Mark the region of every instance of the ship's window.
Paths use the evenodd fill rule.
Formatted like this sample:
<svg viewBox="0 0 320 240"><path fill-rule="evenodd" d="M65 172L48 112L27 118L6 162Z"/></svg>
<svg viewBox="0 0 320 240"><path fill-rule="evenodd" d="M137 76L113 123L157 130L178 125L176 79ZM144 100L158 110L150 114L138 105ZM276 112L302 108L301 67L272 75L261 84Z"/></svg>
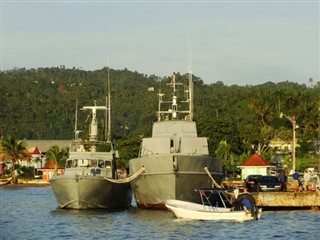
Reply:
<svg viewBox="0 0 320 240"><path fill-rule="evenodd" d="M87 167L92 167L92 160L85 160L87 163Z"/></svg>
<svg viewBox="0 0 320 240"><path fill-rule="evenodd" d="M72 166L72 160L68 160L66 164L66 168L71 168Z"/></svg>
<svg viewBox="0 0 320 240"><path fill-rule="evenodd" d="M97 160L89 160L90 163L89 164L90 167L97 167Z"/></svg>
<svg viewBox="0 0 320 240"><path fill-rule="evenodd" d="M104 161L102 160L98 160L98 166L99 168L103 168L104 166Z"/></svg>
<svg viewBox="0 0 320 240"><path fill-rule="evenodd" d="M73 160L73 167L77 167L78 165L78 159L74 159L76 160Z"/></svg>
<svg viewBox="0 0 320 240"><path fill-rule="evenodd" d="M78 164L76 164L80 167L87 167L88 165L88 160L86 159L80 159L79 161L78 159Z"/></svg>
<svg viewBox="0 0 320 240"><path fill-rule="evenodd" d="M111 162L109 161L105 161L105 167L107 168L111 168Z"/></svg>
<svg viewBox="0 0 320 240"><path fill-rule="evenodd" d="M174 147L174 143L173 139L170 139L170 147L173 148Z"/></svg>

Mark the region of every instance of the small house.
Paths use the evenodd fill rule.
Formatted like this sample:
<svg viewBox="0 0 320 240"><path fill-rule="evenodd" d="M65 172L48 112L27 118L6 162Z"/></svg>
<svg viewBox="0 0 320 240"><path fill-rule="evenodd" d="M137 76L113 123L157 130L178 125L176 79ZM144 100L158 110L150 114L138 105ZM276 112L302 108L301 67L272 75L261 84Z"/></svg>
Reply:
<svg viewBox="0 0 320 240"><path fill-rule="evenodd" d="M249 175L253 175L257 174L262 175L271 175L273 172L273 170L276 166L262 158L258 153L256 153L253 155L239 166L238 166L241 170L241 175L242 179L244 179Z"/></svg>
<svg viewBox="0 0 320 240"><path fill-rule="evenodd" d="M37 169L39 175L42 175L42 179L46 180L50 180L50 179L54 174L54 169L55 167L53 162L52 161L48 161L50 162L46 163L44 167L40 169ZM58 167L58 171L57 174L59 175L63 175L64 173L64 169L60 167ZM41 170L42 174L40 172Z"/></svg>
<svg viewBox="0 0 320 240"><path fill-rule="evenodd" d="M34 148L30 148L28 151L31 155L31 160L30 158L31 164L34 168L40 168L44 166L45 160L45 155L42 153L40 151L38 147L32 147Z"/></svg>

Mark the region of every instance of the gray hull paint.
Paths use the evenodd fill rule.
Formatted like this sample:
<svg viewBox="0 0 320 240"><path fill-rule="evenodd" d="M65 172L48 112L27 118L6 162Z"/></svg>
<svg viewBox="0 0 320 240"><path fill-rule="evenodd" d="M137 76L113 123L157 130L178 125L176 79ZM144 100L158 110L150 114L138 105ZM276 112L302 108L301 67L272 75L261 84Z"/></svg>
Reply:
<svg viewBox="0 0 320 240"><path fill-rule="evenodd" d="M63 175L55 176L49 180L58 204L58 208L71 209L94 209L101 208L106 209L126 207L131 204L132 196L131 188L129 183L114 183L105 179L117 179L115 175L112 161L114 156L112 152L75 152L71 151L66 164L65 174ZM99 167L99 162L102 164Z"/></svg>
<svg viewBox="0 0 320 240"><path fill-rule="evenodd" d="M171 94L159 91L159 101L157 115L158 121L153 124L152 136L148 138L143 138L140 149L139 157L129 161L129 167L131 175L137 172L141 167L145 167L145 172L130 182L138 206L142 208L165 208L164 201L168 199L174 199L195 202L200 202L200 197L195 193L194 189L205 187L211 187L212 183L210 178L204 169L206 167L208 168L216 182L220 184L222 177L222 160L217 158L210 158L207 138L203 137L198 137L196 123L193 119L193 94L193 86L192 73L189 71L188 88L181 82L175 81L183 78L174 74L173 75L170 82L165 81L166 85L170 86Z"/></svg>
<svg viewBox="0 0 320 240"><path fill-rule="evenodd" d="M131 173L135 172L143 166L145 167L145 173L132 181L131 182L131 186L138 206L142 208L147 208L164 209L164 200L169 199L174 199L195 202L200 202L199 194L194 191L194 189L208 187L212 187L212 182L208 175L203 168L207 166L217 183L221 183L222 177L222 161L219 159L206 156L197 156L166 154L159 155L152 155L130 160L129 165Z"/></svg>
<svg viewBox="0 0 320 240"><path fill-rule="evenodd" d="M58 208L69 209L94 209L101 208L106 209L127 207L131 205L132 195L131 189L129 183L126 184L122 183L120 184L111 182L106 180L100 176L80 176L75 177L67 176L59 176L51 178L50 182L58 204Z"/></svg>
<svg viewBox="0 0 320 240"><path fill-rule="evenodd" d="M118 153L115 149L115 145L108 141L100 141L98 137L98 122L96 116L98 110L108 111L107 115L109 128L106 135L109 135L111 126L110 117L110 98L109 100L109 107L103 106L84 106L81 110L91 110L91 122L89 136L89 140L83 140L78 136L81 131L75 130L75 140L70 143L69 155L65 167L65 174L60 176L56 176L50 179L50 183L58 204L59 208L74 209L93 209L102 208L106 209L127 207L131 205L132 195L130 184L125 182L117 183L108 180L116 181L120 178L116 164L117 157ZM76 123L77 121L77 113L76 115ZM105 151L109 148L109 152Z"/></svg>

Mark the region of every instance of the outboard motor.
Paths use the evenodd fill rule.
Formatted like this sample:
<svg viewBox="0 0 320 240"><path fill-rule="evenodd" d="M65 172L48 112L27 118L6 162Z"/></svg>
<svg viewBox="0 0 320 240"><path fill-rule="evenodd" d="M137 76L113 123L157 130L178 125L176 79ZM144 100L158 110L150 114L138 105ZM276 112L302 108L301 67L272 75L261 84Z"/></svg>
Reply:
<svg viewBox="0 0 320 240"><path fill-rule="evenodd" d="M257 210L255 199L248 193L242 193L244 194L240 194L234 203L234 210L244 210L245 208L249 211L251 212L252 218L253 216L255 220L258 220L258 208Z"/></svg>

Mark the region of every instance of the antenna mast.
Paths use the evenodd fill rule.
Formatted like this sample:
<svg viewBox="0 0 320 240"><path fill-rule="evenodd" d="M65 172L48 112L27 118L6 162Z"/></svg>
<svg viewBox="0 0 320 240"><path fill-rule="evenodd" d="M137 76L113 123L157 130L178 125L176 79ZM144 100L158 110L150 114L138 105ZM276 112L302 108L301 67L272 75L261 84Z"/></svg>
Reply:
<svg viewBox="0 0 320 240"><path fill-rule="evenodd" d="M92 144L93 143L91 147L91 152L96 152L96 144L98 141L98 125L97 121L96 112L98 110L106 110L107 112L107 107L105 106L98 106L94 105L96 106L85 106L81 109L84 110L91 110L91 116L92 118L90 126L89 140Z"/></svg>
<svg viewBox="0 0 320 240"><path fill-rule="evenodd" d="M158 111L157 113L158 121L161 121L161 104L163 103L163 99L162 97L166 94L161 93L161 80L159 77L159 89L158 98L159 96L158 105Z"/></svg>
<svg viewBox="0 0 320 240"><path fill-rule="evenodd" d="M108 71L107 88L107 97L106 95L107 111L106 117L107 127L105 129L105 135L107 138L107 142L111 142L111 104L110 87L110 77L109 69L110 71L109 60L108 58Z"/></svg>
<svg viewBox="0 0 320 240"><path fill-rule="evenodd" d="M77 129L78 113L78 98L76 98L76 102L75 117L75 127L74 131L75 135L75 140L74 138L75 142L79 137L79 131Z"/></svg>
<svg viewBox="0 0 320 240"><path fill-rule="evenodd" d="M189 33L188 36L188 65L189 83L189 112L190 110L189 116L189 120L192 121L194 116L194 86L192 76L192 58L190 46L189 41Z"/></svg>

